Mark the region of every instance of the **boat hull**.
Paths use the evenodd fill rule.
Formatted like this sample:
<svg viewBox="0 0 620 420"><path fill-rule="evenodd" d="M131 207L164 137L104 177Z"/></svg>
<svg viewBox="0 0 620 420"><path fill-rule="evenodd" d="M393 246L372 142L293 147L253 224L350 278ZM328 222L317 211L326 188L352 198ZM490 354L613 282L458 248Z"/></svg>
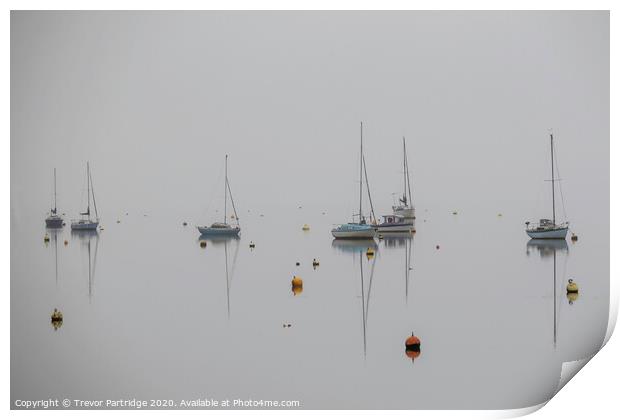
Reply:
<svg viewBox="0 0 620 420"><path fill-rule="evenodd" d="M568 227L563 227L555 229L533 230L525 230L528 236L533 239L565 239L568 231Z"/></svg>
<svg viewBox="0 0 620 420"><path fill-rule="evenodd" d="M408 233L412 232L414 228L412 223L394 223L392 224L381 224L377 226L377 232L382 233Z"/></svg>
<svg viewBox="0 0 620 420"><path fill-rule="evenodd" d="M83 230L90 231L97 230L99 222L97 221L80 221L76 222L72 222L71 225L71 229L74 230Z"/></svg>
<svg viewBox="0 0 620 420"><path fill-rule="evenodd" d="M197 228L202 235L211 236L238 236L240 231L240 227L220 228L204 227L198 226Z"/></svg>
<svg viewBox="0 0 620 420"><path fill-rule="evenodd" d="M411 207L406 207L394 206L392 207L394 215L401 216L407 218L414 219L415 217L415 208Z"/></svg>
<svg viewBox="0 0 620 420"><path fill-rule="evenodd" d="M345 231L332 230L332 235L337 239L373 239L376 235L375 229L371 228L367 230Z"/></svg>
<svg viewBox="0 0 620 420"><path fill-rule="evenodd" d="M46 222L46 227L49 228L62 228L63 226L63 220L60 218L48 218L44 221Z"/></svg>

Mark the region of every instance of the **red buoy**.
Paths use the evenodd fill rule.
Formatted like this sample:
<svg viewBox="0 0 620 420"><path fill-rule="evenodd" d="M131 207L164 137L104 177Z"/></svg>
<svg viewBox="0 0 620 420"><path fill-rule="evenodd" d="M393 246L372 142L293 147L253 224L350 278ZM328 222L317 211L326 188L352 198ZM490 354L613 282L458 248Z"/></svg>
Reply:
<svg viewBox="0 0 620 420"><path fill-rule="evenodd" d="M420 347L421 342L419 338L412 333L410 337L407 338L405 342L406 352L405 351L406 356L412 359L412 361L419 356L421 352Z"/></svg>

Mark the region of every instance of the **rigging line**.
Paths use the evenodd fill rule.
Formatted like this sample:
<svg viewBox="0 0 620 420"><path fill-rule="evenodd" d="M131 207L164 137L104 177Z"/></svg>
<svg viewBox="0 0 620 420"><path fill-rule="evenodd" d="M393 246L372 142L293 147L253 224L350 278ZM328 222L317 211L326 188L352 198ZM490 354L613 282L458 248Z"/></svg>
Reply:
<svg viewBox="0 0 620 420"><path fill-rule="evenodd" d="M405 166L407 181L407 185L409 196L409 206L413 207L413 202L411 190L411 185L409 169L408 162L408 158L406 152L406 147L405 150ZM403 139L404 141L404 136Z"/></svg>
<svg viewBox="0 0 620 420"><path fill-rule="evenodd" d="M564 221L568 220L563 193L562 189L562 185L560 173L558 164L557 153L557 146L555 152L554 156L556 172L558 176L558 183L562 204L562 208L564 217Z"/></svg>
<svg viewBox="0 0 620 420"><path fill-rule="evenodd" d="M376 223L376 217L373 206L371 197L369 184L366 167L365 159L366 158L362 157L363 167L364 171L364 175L366 182L368 196L369 202L371 208L371 212L372 220L373 224Z"/></svg>
<svg viewBox="0 0 620 420"><path fill-rule="evenodd" d="M95 199L94 186L92 182L92 177L89 170L89 177L90 185L92 192L93 201L95 212L96 217L98 220L98 215L96 203Z"/></svg>
<svg viewBox="0 0 620 420"><path fill-rule="evenodd" d="M237 214L232 194L228 180L227 178L226 182L227 188L230 196L231 202L235 216L235 218L237 225L239 225L239 221L238 214Z"/></svg>

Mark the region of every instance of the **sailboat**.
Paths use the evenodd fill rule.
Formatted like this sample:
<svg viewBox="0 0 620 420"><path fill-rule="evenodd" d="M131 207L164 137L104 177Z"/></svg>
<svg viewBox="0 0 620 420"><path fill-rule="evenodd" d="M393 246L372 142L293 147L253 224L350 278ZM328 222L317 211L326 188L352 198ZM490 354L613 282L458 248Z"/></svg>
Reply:
<svg viewBox="0 0 620 420"><path fill-rule="evenodd" d="M403 158L404 178L403 195L399 199L399 204L392 207L394 215L401 216L407 218L415 219L415 209L412 202L410 181L408 167L408 163L406 149L406 142L403 136L403 152L404 160Z"/></svg>
<svg viewBox="0 0 620 420"><path fill-rule="evenodd" d="M45 221L47 228L62 228L63 224L63 218L57 214L56 197L56 168L54 168L54 202L49 214Z"/></svg>
<svg viewBox="0 0 620 420"><path fill-rule="evenodd" d="M358 222L352 222L340 225L331 230L333 236L337 239L343 238L350 239L373 239L376 234L376 230L375 225L367 224L365 218L362 213L362 193L363 173L366 173L365 162L363 154L363 123L360 123L360 168L359 191L359 212L357 215L359 218ZM366 183L368 191L369 201L372 209L372 204L370 198L370 190L368 184L368 179L366 174ZM371 210L371 214L375 212Z"/></svg>
<svg viewBox="0 0 620 420"><path fill-rule="evenodd" d="M90 173L89 162L87 162L87 208L86 212L79 213L83 217L78 220L72 220L71 227L72 230L97 230L99 222L94 192L94 188L92 185L92 179ZM90 204L91 193L93 202L95 214L95 220L91 219Z"/></svg>
<svg viewBox="0 0 620 420"><path fill-rule="evenodd" d="M240 231L239 220L234 203L230 186L228 181L227 170L228 154L225 157L225 183L224 187L225 192L224 199L224 217L223 222L216 222L208 226L196 226L202 235L216 235L237 236ZM233 217L235 221L235 225L233 226L227 223L227 197L229 194L234 213Z"/></svg>
<svg viewBox="0 0 620 420"><path fill-rule="evenodd" d="M556 223L555 206L555 185L554 154L553 135L551 132L550 137L551 161L551 175L552 197L552 219L540 219L538 224L526 222L526 232L529 237L535 239L565 239L568 229L568 221L558 224Z"/></svg>

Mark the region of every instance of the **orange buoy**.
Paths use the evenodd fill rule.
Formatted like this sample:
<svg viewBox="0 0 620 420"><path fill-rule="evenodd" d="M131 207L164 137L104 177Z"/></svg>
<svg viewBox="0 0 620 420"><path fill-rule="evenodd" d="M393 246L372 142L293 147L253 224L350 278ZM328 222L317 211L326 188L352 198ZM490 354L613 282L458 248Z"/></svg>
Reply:
<svg viewBox="0 0 620 420"><path fill-rule="evenodd" d="M303 284L301 285L292 285L292 291L294 296L296 296L302 293L303 291Z"/></svg>
<svg viewBox="0 0 620 420"><path fill-rule="evenodd" d="M303 281L300 277L296 276L294 276L291 282L293 287L303 287Z"/></svg>
<svg viewBox="0 0 620 420"><path fill-rule="evenodd" d="M406 339L405 344L406 350L405 355L413 360L419 356L421 352L420 347L420 339L413 334L413 331L411 336Z"/></svg>
<svg viewBox="0 0 620 420"><path fill-rule="evenodd" d="M68 240L65 240L64 243L65 246L68 245Z"/></svg>
<svg viewBox="0 0 620 420"><path fill-rule="evenodd" d="M578 240L578 236L577 235L573 233L571 237L571 241L574 242L576 242Z"/></svg>

